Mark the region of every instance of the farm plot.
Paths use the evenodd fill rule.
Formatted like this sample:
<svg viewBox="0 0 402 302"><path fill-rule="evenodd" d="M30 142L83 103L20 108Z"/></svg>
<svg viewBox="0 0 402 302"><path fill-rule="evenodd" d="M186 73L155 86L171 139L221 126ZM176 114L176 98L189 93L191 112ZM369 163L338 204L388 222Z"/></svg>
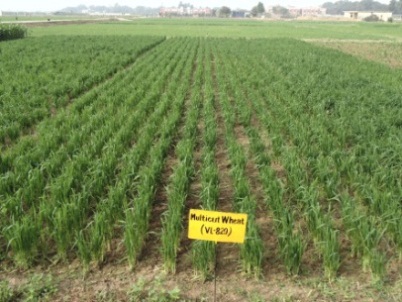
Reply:
<svg viewBox="0 0 402 302"><path fill-rule="evenodd" d="M273 269L290 274L316 274L330 280L351 273L369 272L373 281L398 280L402 253L402 133L401 74L384 66L364 63L350 56L295 40L279 39L238 39L170 38L144 53L134 64L88 90L68 106L39 122L33 134L24 136L11 145L5 146L0 156L0 229L0 260L24 268L59 260L69 262L78 259L85 271L106 265L118 255L133 271L150 257L170 272L193 270L207 280L213 271L215 260L225 261L222 255L230 253L235 260L228 264L235 270L239 266L246 275L263 276ZM189 242L186 238L188 208L197 208L248 213L246 242L241 246L221 245L216 249L210 242Z"/></svg>
<svg viewBox="0 0 402 302"><path fill-rule="evenodd" d="M379 42L372 41L368 42L367 41L353 42L342 40L344 41L316 41L315 43L351 54L355 56L364 58L365 59L382 63L394 68L402 68L402 52L400 43L389 43L383 41Z"/></svg>
<svg viewBox="0 0 402 302"><path fill-rule="evenodd" d="M4 42L0 44L1 59L0 64L1 75L0 80L0 147L16 140L21 134L29 132L36 123L56 112L58 108L62 107L101 81L114 74L120 69L134 62L140 54L163 41L163 38L147 37L115 37L105 38L97 36L81 37L77 36L71 37L56 36L30 39L21 41Z"/></svg>

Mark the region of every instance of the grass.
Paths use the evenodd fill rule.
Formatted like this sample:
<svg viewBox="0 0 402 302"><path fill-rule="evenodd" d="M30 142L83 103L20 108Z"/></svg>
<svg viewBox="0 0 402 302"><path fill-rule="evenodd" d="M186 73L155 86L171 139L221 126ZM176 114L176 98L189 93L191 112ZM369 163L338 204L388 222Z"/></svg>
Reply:
<svg viewBox="0 0 402 302"><path fill-rule="evenodd" d="M402 297L402 285L399 281L394 284L365 283L358 280L351 280L350 278L340 277L330 283L323 282L321 278L310 278L303 280L295 281L301 286L310 288L315 297L319 297L323 301L395 301L401 301Z"/></svg>
<svg viewBox="0 0 402 302"><path fill-rule="evenodd" d="M23 302L34 301L52 301L52 297L57 291L57 285L55 281L51 275L36 274L32 274L27 281L19 286L13 286L7 281L0 281L0 302L25 301Z"/></svg>
<svg viewBox="0 0 402 302"><path fill-rule="evenodd" d="M387 65L393 68L402 68L402 47L401 43L391 43L365 42L365 43L354 41L353 42L347 41L322 41L316 43L323 46L339 50L364 59L377 62L383 64Z"/></svg>
<svg viewBox="0 0 402 302"><path fill-rule="evenodd" d="M24 21L22 22L30 21L34 21L36 22L41 21L45 22L52 21L62 21L85 20L97 19L101 18L98 16L76 15L63 15L45 14L47 13L39 14L21 13L20 15L16 16L4 16L0 17L0 21L3 22L17 22Z"/></svg>
<svg viewBox="0 0 402 302"><path fill-rule="evenodd" d="M167 276L159 275L152 280L148 282L143 278L140 278L131 288L128 293L129 300L130 302L145 301L166 302L177 301L181 300L180 295L180 288L176 287L170 290L166 289L165 280Z"/></svg>

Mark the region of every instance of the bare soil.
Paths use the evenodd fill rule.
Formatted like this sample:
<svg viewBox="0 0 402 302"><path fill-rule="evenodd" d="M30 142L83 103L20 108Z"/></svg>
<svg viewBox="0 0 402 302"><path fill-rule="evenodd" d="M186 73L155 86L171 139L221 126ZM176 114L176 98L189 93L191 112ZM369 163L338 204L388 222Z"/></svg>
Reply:
<svg viewBox="0 0 402 302"><path fill-rule="evenodd" d="M31 275L44 274L52 277L52 281L57 291L49 297L47 301L129 301L133 291L139 287L140 281L145 281L145 297L154 297L178 287L181 301L215 301L215 280L204 282L195 278L189 262L183 261L174 275L165 274L156 253L151 252L140 262L134 271L130 271L126 262L118 260L108 263L101 269L93 269L84 278L78 260L68 264L60 264L46 269L38 268L27 271L12 271L2 272L0 280L7 280L12 288L16 290L29 282ZM224 248L220 248L216 285L216 301L361 301L402 301L402 283L393 281L394 277L383 285L374 285L370 283L368 274L359 273L351 267L349 273L344 272L339 278L330 283L323 280L318 276L313 277L306 274L294 277L288 276L281 265L273 261L266 265L263 276L258 280L242 275L238 270L235 261L229 261L225 259ZM394 271L395 278L400 280L400 272ZM184 253L181 257L185 260L188 255ZM160 284L156 282L159 278Z"/></svg>

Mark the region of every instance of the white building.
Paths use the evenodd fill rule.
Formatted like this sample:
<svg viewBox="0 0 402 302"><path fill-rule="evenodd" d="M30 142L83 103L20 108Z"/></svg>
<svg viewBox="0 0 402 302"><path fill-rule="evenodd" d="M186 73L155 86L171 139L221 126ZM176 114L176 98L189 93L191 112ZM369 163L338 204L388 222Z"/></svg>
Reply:
<svg viewBox="0 0 402 302"><path fill-rule="evenodd" d="M346 18L358 20L362 20L373 15L374 15L378 16L379 20L384 21L388 21L389 18L392 18L392 12L379 12L371 11L373 12L361 11L344 11L344 17Z"/></svg>

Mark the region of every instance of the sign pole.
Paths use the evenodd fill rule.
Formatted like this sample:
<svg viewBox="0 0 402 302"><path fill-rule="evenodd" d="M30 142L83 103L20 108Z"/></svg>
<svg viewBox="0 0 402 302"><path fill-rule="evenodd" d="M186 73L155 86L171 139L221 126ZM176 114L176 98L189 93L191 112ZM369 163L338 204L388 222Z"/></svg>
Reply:
<svg viewBox="0 0 402 302"><path fill-rule="evenodd" d="M189 239L212 241L215 243L214 283L214 301L216 302L217 280L217 252L218 254L217 245L218 242L244 243L247 223L247 214L241 213L233 213L202 210L190 209L189 213L188 236Z"/></svg>
<svg viewBox="0 0 402 302"><path fill-rule="evenodd" d="M214 274L214 302L216 302L216 296L217 280L217 263L218 265L217 258L217 242L215 242L215 257Z"/></svg>

